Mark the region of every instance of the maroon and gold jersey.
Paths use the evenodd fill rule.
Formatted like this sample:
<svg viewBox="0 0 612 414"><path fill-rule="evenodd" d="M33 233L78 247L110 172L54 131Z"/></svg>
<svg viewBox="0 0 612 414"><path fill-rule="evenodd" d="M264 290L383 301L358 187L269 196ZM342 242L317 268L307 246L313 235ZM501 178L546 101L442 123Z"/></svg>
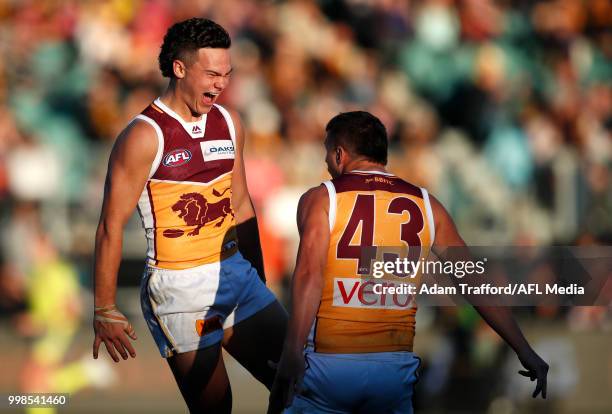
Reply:
<svg viewBox="0 0 612 414"><path fill-rule="evenodd" d="M237 252L234 214L231 203L231 188L235 151L235 129L230 115L223 107L216 105L198 121L186 122L158 98L134 119L146 122L155 129L158 140L158 151L150 171L149 178L138 202L138 208L145 230L148 244L147 255L150 265L170 269L183 269L219 261Z"/></svg>
<svg viewBox="0 0 612 414"><path fill-rule="evenodd" d="M418 261L428 256L435 235L432 212L427 191L402 180L394 175L382 172L367 172L353 171L324 183L328 191L330 202L330 243L324 275L324 284L321 301L309 339L309 348L321 353L354 353L408 351L412 350L417 307L413 295L382 293L375 293L374 285L397 286L403 283L418 285L419 274L412 278L405 275L387 274L374 276L373 265L375 261L389 262L395 259Z"/></svg>

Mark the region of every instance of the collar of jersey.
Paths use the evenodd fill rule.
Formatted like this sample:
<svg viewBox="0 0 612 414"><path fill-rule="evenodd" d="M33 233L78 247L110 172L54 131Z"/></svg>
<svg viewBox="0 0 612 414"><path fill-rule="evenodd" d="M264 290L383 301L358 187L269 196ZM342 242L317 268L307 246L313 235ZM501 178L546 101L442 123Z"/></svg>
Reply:
<svg viewBox="0 0 612 414"><path fill-rule="evenodd" d="M193 138L201 138L204 136L205 128L206 124L207 114L203 114L200 120L191 122L186 121L179 115L164 103L163 103L159 97L153 103L160 108L170 116L177 120L183 127L188 134ZM193 137L192 132L193 127L197 125L202 129L202 137Z"/></svg>
<svg viewBox="0 0 612 414"><path fill-rule="evenodd" d="M348 172L350 173L354 173L371 174L378 174L388 176L393 176L393 174L387 172L372 170L368 171L364 170L352 170Z"/></svg>

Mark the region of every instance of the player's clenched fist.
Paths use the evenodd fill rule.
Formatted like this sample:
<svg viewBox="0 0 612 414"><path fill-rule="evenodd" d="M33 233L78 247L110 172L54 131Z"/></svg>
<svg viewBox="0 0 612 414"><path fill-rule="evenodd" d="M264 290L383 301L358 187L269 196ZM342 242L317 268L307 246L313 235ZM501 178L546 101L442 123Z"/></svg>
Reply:
<svg viewBox="0 0 612 414"><path fill-rule="evenodd" d="M125 316L113 305L99 307L95 307L94 319L93 324L94 325L95 337L93 345L93 357L97 360L99 347L103 341L109 354L115 362L119 362L118 352L125 361L128 357L128 354L135 358L136 354L130 340L126 337L126 333L133 341L137 339L134 329Z"/></svg>

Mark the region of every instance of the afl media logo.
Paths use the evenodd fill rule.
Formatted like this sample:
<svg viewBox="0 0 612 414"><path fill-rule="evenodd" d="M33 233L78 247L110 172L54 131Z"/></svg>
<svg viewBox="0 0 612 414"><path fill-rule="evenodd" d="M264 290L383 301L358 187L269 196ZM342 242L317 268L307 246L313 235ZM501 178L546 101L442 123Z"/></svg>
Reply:
<svg viewBox="0 0 612 414"><path fill-rule="evenodd" d="M186 149L176 149L166 154L163 159L163 165L169 167L177 167L185 164L191 160L192 156L191 152Z"/></svg>

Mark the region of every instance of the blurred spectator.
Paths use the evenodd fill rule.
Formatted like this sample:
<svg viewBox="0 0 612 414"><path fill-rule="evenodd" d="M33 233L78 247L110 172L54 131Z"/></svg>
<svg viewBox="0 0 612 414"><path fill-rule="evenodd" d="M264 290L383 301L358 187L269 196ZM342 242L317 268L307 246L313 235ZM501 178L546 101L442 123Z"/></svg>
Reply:
<svg viewBox="0 0 612 414"><path fill-rule="evenodd" d="M49 236L36 229L33 234L32 247L32 267L27 276L27 288L28 318L21 319L21 323L30 325L27 329L21 328L22 333L27 330L35 338L29 355L23 366L21 374L22 390L26 392L55 392L72 394L88 386L107 386L114 380L114 374L106 360L91 360L88 348L80 360L68 362L69 349L80 326L83 309L82 303L83 297L77 274L73 266L60 257ZM42 411L36 408L28 408L25 412L32 413ZM44 413L55 410L45 409Z"/></svg>
<svg viewBox="0 0 612 414"><path fill-rule="evenodd" d="M251 0L232 0L219 4L148 0L135 2L22 2L6 4L2 14L4 35L0 49L11 66L2 65L0 88L7 105L0 112L2 141L0 145L0 186L17 198L32 199L32 193L84 205L93 174L104 168L105 158L87 156L107 148L122 126L165 86L155 62L161 38L171 21L193 15L208 15L228 27L234 39L235 78L223 99L243 112L250 137L246 156L275 162L286 185L313 186L324 170L318 152L326 120L339 111L357 108L369 109L384 119L393 141L392 165L403 177L430 187L455 209L459 228L469 227L474 234L489 232L491 220L504 221L498 202L473 203L470 188L470 163L487 165L506 203L513 199L525 203L524 214L538 210L549 224L531 229L536 240L570 241L584 224L597 233L610 233L612 227L601 209L609 206L610 122L612 109L609 22L609 5L606 1L578 2L559 0L515 5L484 0L424 0L329 1L299 0L257 3ZM440 139L453 128L476 147L463 162L450 165L443 155L451 141ZM14 165L27 162L44 165L45 177L39 180L34 169L22 177L9 174ZM498 242L514 239L513 226L505 224L492 233ZM452 182L447 175L455 169L466 181ZM19 129L31 137L24 147ZM39 188L19 183L30 178Z"/></svg>

